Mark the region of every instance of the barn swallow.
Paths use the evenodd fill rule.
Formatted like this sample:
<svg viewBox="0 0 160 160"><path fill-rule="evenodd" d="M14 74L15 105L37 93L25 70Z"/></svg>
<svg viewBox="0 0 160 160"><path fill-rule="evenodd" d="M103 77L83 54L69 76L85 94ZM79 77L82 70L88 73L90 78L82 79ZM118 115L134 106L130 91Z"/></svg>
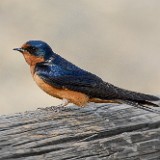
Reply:
<svg viewBox="0 0 160 160"><path fill-rule="evenodd" d="M86 106L88 102L103 103L124 103L132 105L136 107L139 107L147 110L154 111L154 110L148 106L160 107L153 102L160 100L160 97L155 96L122 89L102 80L101 78L87 71L80 68L63 58L59 55L54 52L48 44L42 41L38 40L31 40L23 44L22 47L12 49L22 53L26 61L30 67L31 73L34 80L41 89L50 95L57 98L64 100L60 106L65 106L69 103L72 103L78 106L82 107Z"/></svg>

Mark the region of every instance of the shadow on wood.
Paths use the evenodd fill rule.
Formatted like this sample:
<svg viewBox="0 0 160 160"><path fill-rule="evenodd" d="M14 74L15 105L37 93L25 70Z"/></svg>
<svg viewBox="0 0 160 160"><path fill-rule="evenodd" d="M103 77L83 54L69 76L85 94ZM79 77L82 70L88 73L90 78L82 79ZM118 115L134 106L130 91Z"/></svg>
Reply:
<svg viewBox="0 0 160 160"><path fill-rule="evenodd" d="M115 105L111 104L105 105L96 105L94 104L86 108L80 108L73 106L67 107L62 109L58 112L38 110L31 112L20 113L12 115L0 116L0 160L10 159L27 160L39 160L43 159L64 160L73 160L77 159L92 160L135 160L139 159L146 160L156 160L160 159L160 115L139 109L126 105Z"/></svg>

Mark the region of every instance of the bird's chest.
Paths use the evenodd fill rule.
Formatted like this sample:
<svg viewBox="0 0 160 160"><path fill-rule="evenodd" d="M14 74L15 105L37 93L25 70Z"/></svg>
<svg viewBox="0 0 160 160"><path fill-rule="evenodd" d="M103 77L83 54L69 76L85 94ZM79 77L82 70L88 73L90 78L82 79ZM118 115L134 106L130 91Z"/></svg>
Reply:
<svg viewBox="0 0 160 160"><path fill-rule="evenodd" d="M79 106L85 106L88 101L88 96L82 93L70 90L64 88L60 89L50 85L46 83L36 74L34 74L33 77L38 86L44 91L48 94L54 97L62 99L66 99L70 102L75 104Z"/></svg>
<svg viewBox="0 0 160 160"><path fill-rule="evenodd" d="M33 73L33 78L34 80L40 88L48 94L55 97L60 98L62 97L60 95L61 89L56 88L50 85L45 82L35 73L34 75Z"/></svg>
<svg viewBox="0 0 160 160"><path fill-rule="evenodd" d="M32 67L36 65L37 63L44 62L44 58L42 57L38 57L30 54L29 52L25 51L24 53L23 51L23 55L24 57L26 62Z"/></svg>

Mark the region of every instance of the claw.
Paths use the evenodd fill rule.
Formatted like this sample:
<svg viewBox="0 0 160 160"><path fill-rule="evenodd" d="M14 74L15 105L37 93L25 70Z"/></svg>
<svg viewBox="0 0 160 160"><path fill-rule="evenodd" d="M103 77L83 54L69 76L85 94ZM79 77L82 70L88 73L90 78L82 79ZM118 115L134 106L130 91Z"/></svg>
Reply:
<svg viewBox="0 0 160 160"><path fill-rule="evenodd" d="M60 108L62 108L66 106L67 104L68 106L69 101L67 99L63 99L61 104L56 106L54 106L43 108L37 108L41 110L50 111L59 112L60 110Z"/></svg>

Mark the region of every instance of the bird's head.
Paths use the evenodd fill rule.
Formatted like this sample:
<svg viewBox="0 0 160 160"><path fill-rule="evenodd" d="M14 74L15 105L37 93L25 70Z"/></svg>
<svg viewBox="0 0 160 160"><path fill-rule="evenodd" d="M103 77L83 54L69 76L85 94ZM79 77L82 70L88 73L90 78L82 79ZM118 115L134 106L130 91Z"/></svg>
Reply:
<svg viewBox="0 0 160 160"><path fill-rule="evenodd" d="M52 56L53 56L54 53L51 48L48 44L42 41L38 40L31 40L29 41L28 41L19 48L16 48L12 49L20 52L23 54L26 61L29 65L35 65L37 63L43 62L47 60Z"/></svg>

